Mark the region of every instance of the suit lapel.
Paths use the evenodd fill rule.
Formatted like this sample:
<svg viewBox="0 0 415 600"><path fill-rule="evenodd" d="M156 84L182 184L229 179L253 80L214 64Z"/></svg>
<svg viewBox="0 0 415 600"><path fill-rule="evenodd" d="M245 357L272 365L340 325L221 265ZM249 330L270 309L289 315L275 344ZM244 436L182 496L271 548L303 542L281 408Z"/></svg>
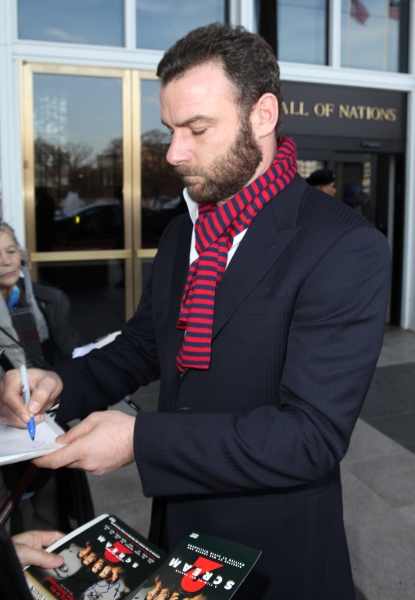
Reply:
<svg viewBox="0 0 415 600"><path fill-rule="evenodd" d="M194 226L189 216L187 219L184 219L179 234L178 242L175 253L173 264L173 272L169 308L170 317L176 322L179 316L180 306L189 268L190 247L193 227Z"/></svg>
<svg viewBox="0 0 415 600"><path fill-rule="evenodd" d="M292 183L266 205L254 219L228 266L223 278L218 287L215 300L215 308L213 328L213 337L215 337L237 309L240 304L253 290L295 237L301 228L296 225L300 204L306 185L300 176L296 176Z"/></svg>

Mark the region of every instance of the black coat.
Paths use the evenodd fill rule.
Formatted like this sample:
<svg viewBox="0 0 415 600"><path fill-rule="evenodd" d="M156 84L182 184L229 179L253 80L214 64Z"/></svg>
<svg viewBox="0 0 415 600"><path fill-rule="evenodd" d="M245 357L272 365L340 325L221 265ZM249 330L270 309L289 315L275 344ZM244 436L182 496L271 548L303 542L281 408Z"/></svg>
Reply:
<svg viewBox="0 0 415 600"><path fill-rule="evenodd" d="M199 530L263 550L262 556L235 598L277 600L352 599L354 594L343 524L339 463L346 452L380 352L388 293L390 256L386 239L361 216L335 199L307 185L299 176L261 210L250 226L219 284L216 297L210 370L186 370L181 377L174 362L184 334L175 327L188 266L192 224L187 214L174 220L165 233L155 260L152 277L133 316L114 343L66 366L57 367L65 383L58 419L63 420L85 415L161 376L159 413L138 413L134 439L136 459L145 494L155 498L151 538L171 551L190 530Z"/></svg>
<svg viewBox="0 0 415 600"><path fill-rule="evenodd" d="M71 315L71 309L70 302L67 295L61 290L49 284L33 282L33 291L38 305L45 317L48 327L49 337L46 341L42 343L42 351L47 362L52 365L64 359L71 358L74 348L81 345L81 340L77 332L73 329Z"/></svg>

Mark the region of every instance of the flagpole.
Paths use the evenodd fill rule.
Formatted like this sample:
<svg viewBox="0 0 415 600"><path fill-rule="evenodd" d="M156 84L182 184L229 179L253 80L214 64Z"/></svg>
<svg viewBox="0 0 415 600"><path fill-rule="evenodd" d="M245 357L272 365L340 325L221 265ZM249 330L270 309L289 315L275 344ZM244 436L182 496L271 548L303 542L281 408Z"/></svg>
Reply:
<svg viewBox="0 0 415 600"><path fill-rule="evenodd" d="M347 32L347 57L346 66L350 68L351 64L351 15L352 5L351 0L348 0L348 11Z"/></svg>
<svg viewBox="0 0 415 600"><path fill-rule="evenodd" d="M386 4L385 18L384 35L384 40L383 63L383 70L386 71L388 70L388 41L389 19L389 12L390 0L386 0L385 4Z"/></svg>

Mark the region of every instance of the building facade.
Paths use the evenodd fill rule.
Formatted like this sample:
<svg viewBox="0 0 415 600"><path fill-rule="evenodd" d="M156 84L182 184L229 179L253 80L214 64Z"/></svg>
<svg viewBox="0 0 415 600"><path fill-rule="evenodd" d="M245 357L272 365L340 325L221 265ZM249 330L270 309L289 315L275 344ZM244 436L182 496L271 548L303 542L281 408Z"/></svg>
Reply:
<svg viewBox="0 0 415 600"><path fill-rule="evenodd" d="M335 171L338 198L359 211L388 237L393 257L393 275L387 321L415 331L415 35L415 0L246 0L77 0L1 0L0 5L0 186L3 218L12 225L29 250L32 276L64 287L82 316L92 323L88 341L118 328L134 310L161 234L170 220L184 209L180 183L164 159L169 135L160 123L156 66L167 48L190 29L215 21L239 24L264 36L274 49L281 68L284 120L282 132L297 139L300 173L305 177L317 168L326 167Z"/></svg>

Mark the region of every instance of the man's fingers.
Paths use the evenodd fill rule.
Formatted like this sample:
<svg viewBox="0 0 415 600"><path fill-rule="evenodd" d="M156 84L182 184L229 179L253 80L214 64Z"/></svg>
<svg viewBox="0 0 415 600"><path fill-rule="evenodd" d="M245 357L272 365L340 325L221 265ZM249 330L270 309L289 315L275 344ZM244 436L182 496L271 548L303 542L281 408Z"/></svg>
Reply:
<svg viewBox="0 0 415 600"><path fill-rule="evenodd" d="M33 460L33 463L40 468L58 469L58 468L71 466L75 468L77 467L77 462L83 458L82 447L77 447L79 446L78 442L75 442L70 445L46 455Z"/></svg>
<svg viewBox="0 0 415 600"><path fill-rule="evenodd" d="M37 374L33 374L33 378L29 379L32 392L28 408L31 414L36 415L40 412L44 412L53 405L60 394L62 390L62 382L57 374L50 372L41 372L43 376L40 379Z"/></svg>
<svg viewBox="0 0 415 600"><path fill-rule="evenodd" d="M2 399L0 407L0 416L2 421L11 425L22 427L30 420L30 414L27 408L24 404L21 393L21 383L19 371L15 369L6 372L3 379L0 383L0 395Z"/></svg>
<svg viewBox="0 0 415 600"><path fill-rule="evenodd" d="M41 542L41 547L48 547L61 539L65 536L65 534L59 531L37 531L35 532L39 535L41 539L40 544Z"/></svg>
<svg viewBox="0 0 415 600"><path fill-rule="evenodd" d="M35 565L44 568L57 568L63 564L64 560L62 556L47 552L43 550L29 547L29 546L22 544L15 544L16 553L22 566Z"/></svg>
<svg viewBox="0 0 415 600"><path fill-rule="evenodd" d="M58 443L65 442L67 446L52 453L36 459L32 462L38 467L56 469L64 466L82 469L100 475L111 471L134 461L133 437L135 422L135 418L118 411L110 411L93 413L66 434L57 438Z"/></svg>
<svg viewBox="0 0 415 600"><path fill-rule="evenodd" d="M96 423L95 424L94 414L92 414L79 423L73 427L67 432L61 435L56 438L56 442L62 444L69 444L81 438L86 435L95 427Z"/></svg>
<svg viewBox="0 0 415 600"><path fill-rule="evenodd" d="M55 568L63 564L64 560L62 556L46 552L43 548L49 546L65 536L60 531L29 531L13 536L12 540L14 545L20 562L22 566L30 565L34 565L46 568Z"/></svg>
<svg viewBox="0 0 415 600"><path fill-rule="evenodd" d="M41 549L47 547L51 545L66 535L59 531L51 530L53 531L31 530L16 535L12 537L13 542L23 544L30 546L34 548Z"/></svg>
<svg viewBox="0 0 415 600"><path fill-rule="evenodd" d="M95 412L71 429L66 433L56 438L56 443L69 444L64 448L57 450L52 453L39 458L33 461L35 465L41 468L47 468L56 469L65 466L70 466L76 468L82 468L83 462L88 453L86 451L87 447L84 443L86 436L96 427L99 416Z"/></svg>
<svg viewBox="0 0 415 600"><path fill-rule="evenodd" d="M24 404L21 391L21 381L19 371L15 369L6 373L2 382L0 382L0 417L2 421L12 426L21 427L28 423L32 414L36 416L35 422L38 423L44 418L37 416L44 412L53 405L60 394L62 389L62 382L57 374L39 369L28 369L28 376L31 392L31 399L27 408Z"/></svg>

